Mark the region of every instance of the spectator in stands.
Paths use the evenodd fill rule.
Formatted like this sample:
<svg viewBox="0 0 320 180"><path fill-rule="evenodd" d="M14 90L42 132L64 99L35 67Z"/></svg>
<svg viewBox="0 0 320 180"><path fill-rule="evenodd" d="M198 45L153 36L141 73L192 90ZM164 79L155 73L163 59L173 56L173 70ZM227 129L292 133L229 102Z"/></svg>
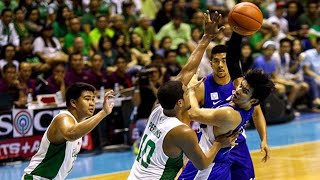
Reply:
<svg viewBox="0 0 320 180"><path fill-rule="evenodd" d="M287 107L289 110L295 102L297 98L301 97L306 94L309 88L308 84L302 81L298 81L298 77L290 72L290 64L291 58L289 54L292 44L291 40L287 38L285 38L280 40L280 47L278 51L275 51L272 57L276 62L276 73L280 80L276 81L277 83L282 84L284 85L289 93Z"/></svg>
<svg viewBox="0 0 320 180"><path fill-rule="evenodd" d="M272 27L269 23L264 21L259 31L251 36L249 39L250 45L252 47L253 53L260 53L262 49L262 47L264 43L272 38Z"/></svg>
<svg viewBox="0 0 320 180"><path fill-rule="evenodd" d="M172 49L176 49L179 43L188 43L191 39L191 32L189 24L183 23L183 18L181 13L179 12L175 12L173 15L173 20L163 26L160 30L157 35L157 39L160 40L164 37L167 36L171 37L172 41L172 45L171 47Z"/></svg>
<svg viewBox="0 0 320 180"><path fill-rule="evenodd" d="M106 89L113 89L113 85L108 78L106 71L103 67L103 61L101 55L97 54L94 54L91 58L91 67L87 72L89 79L90 84L94 86L97 89L101 89L99 88L103 87Z"/></svg>
<svg viewBox="0 0 320 180"><path fill-rule="evenodd" d="M69 66L67 70L65 78L66 86L70 86L70 85L75 83L76 82L83 82L90 83L89 81L89 77L84 68L85 66L84 59L83 61L83 56L79 53L73 53L69 55Z"/></svg>
<svg viewBox="0 0 320 180"><path fill-rule="evenodd" d="M316 24L312 26L309 31L309 38L313 48L316 48L317 46L317 38L319 38L320 36L320 24Z"/></svg>
<svg viewBox="0 0 320 180"><path fill-rule="evenodd" d="M170 51L166 51L165 56L165 66L167 71L166 72L164 76L164 80L167 81L171 79L171 77L178 75L181 70L181 68L177 62L176 57L177 59L177 55L176 50L168 50Z"/></svg>
<svg viewBox="0 0 320 180"><path fill-rule="evenodd" d="M23 89L25 92L25 96L26 96L30 93L34 96L35 94L36 82L35 80L31 78L32 72L32 67L29 63L25 62L21 62L19 68L19 73L18 78L20 85L20 89Z"/></svg>
<svg viewBox="0 0 320 180"><path fill-rule="evenodd" d="M143 48L146 50L150 50L151 48L154 44L156 40L156 34L154 29L151 25L150 27L150 20L147 16L143 15L141 15L139 21L139 26L134 29L134 33L137 33L142 38Z"/></svg>
<svg viewBox="0 0 320 180"><path fill-rule="evenodd" d="M281 2L277 2L276 5L275 15L272 16L268 18L268 20L270 23L275 22L280 25L280 31L284 32L282 33L287 33L288 31L288 22L284 17L285 3L280 1Z"/></svg>
<svg viewBox="0 0 320 180"><path fill-rule="evenodd" d="M241 45L241 53L240 58L242 70L243 72L247 72L252 66L253 62L252 51L251 46L247 43L245 43Z"/></svg>
<svg viewBox="0 0 320 180"><path fill-rule="evenodd" d="M98 50L98 46L99 40L102 36L106 35L112 38L113 37L115 32L112 30L108 28L107 16L99 16L95 19L97 19L96 23L96 27L90 31L89 36L90 44L96 52Z"/></svg>
<svg viewBox="0 0 320 180"><path fill-rule="evenodd" d="M68 61L68 57L62 50L61 44L60 43L57 38L53 36L53 29L51 24L48 24L43 26L41 36L37 37L34 41L33 44L33 48L34 46L33 52L38 56L46 63L50 64L54 62L66 62Z"/></svg>
<svg viewBox="0 0 320 180"><path fill-rule="evenodd" d="M198 28L202 31L204 30L203 21L203 13L200 11L198 11L194 13L191 20L191 24L190 25L192 31L194 28Z"/></svg>
<svg viewBox="0 0 320 180"><path fill-rule="evenodd" d="M115 35L115 33L120 33L125 35L125 43L128 44L129 42L130 37L129 36L129 31L124 28L126 28L125 26L124 17L125 16L118 14L115 15L111 17L112 24L111 28ZM111 37L113 37L112 35Z"/></svg>
<svg viewBox="0 0 320 180"><path fill-rule="evenodd" d="M117 56L118 55L116 50L113 48L112 47L112 39L108 36L102 36L99 41L99 53L101 56L103 60L103 68L107 70L109 72L114 72L116 69L115 64L115 60Z"/></svg>
<svg viewBox="0 0 320 180"><path fill-rule="evenodd" d="M29 63L32 67L32 71L34 74L32 75L35 75L37 73L42 73L46 72L50 70L50 65L41 61L41 60L37 55L33 53L33 38L31 37L27 37L22 39L21 38L19 51L17 51L15 56L17 60L21 63L21 62L25 62Z"/></svg>
<svg viewBox="0 0 320 180"><path fill-rule="evenodd" d="M13 22L12 24L13 14L11 9L3 9L2 13L1 11L0 31L0 47L2 47L10 43L17 47L19 46L19 37L14 27L14 26Z"/></svg>
<svg viewBox="0 0 320 180"><path fill-rule="evenodd" d="M127 65L130 67L137 65L141 66L145 66L150 64L151 62L151 56L154 54L149 50L147 50L143 48L142 39L137 33L132 33L130 39L130 43L131 49L130 47L131 58L131 62Z"/></svg>
<svg viewBox="0 0 320 180"><path fill-rule="evenodd" d="M187 21L192 23L191 25L191 29L193 28L192 25L193 24L198 27L203 27L203 13L199 10L200 6L200 1L198 0L192 0L190 6L186 7L185 11L188 16L188 20L190 21Z"/></svg>
<svg viewBox="0 0 320 180"><path fill-rule="evenodd" d="M165 57L165 52L171 50L172 42L172 41L171 37L167 36L164 36L161 40L159 46L160 47L156 50L156 54L161 55L163 57Z"/></svg>
<svg viewBox="0 0 320 180"><path fill-rule="evenodd" d="M65 63L61 62L58 62L53 64L55 66L53 66L51 75L47 78L45 84L41 88L39 94L54 94L60 91L64 98L66 88L65 75Z"/></svg>
<svg viewBox="0 0 320 180"><path fill-rule="evenodd" d="M303 13L299 18L298 20L299 24L306 24L310 27L311 27L316 24L320 24L320 18L318 8L319 8L318 1L316 0L309 0L306 6L307 10L307 12Z"/></svg>
<svg viewBox="0 0 320 180"><path fill-rule="evenodd" d="M317 44L316 48L305 51L305 58L303 62L304 77L305 81L309 84L310 90L310 95L313 102L313 107L318 107L320 104L320 65L319 61L320 57L320 39L318 36L317 41L316 39Z"/></svg>
<svg viewBox="0 0 320 180"><path fill-rule="evenodd" d="M124 30L130 32L134 29L133 28L137 26L138 19L135 13L135 7L133 2L127 1L123 1L122 6L122 14L124 18Z"/></svg>
<svg viewBox="0 0 320 180"><path fill-rule="evenodd" d="M128 46L126 44L125 35L121 33L116 33L113 38L112 41L112 46L116 51L118 55L119 56L123 56L129 61L131 57L130 50Z"/></svg>
<svg viewBox="0 0 320 180"><path fill-rule="evenodd" d="M16 31L18 35L20 40L23 38L30 36L30 34L27 28L25 18L25 14L22 8L20 7L19 7L14 10L14 26Z"/></svg>
<svg viewBox="0 0 320 180"><path fill-rule="evenodd" d="M190 52L186 43L180 43L177 48L177 57L176 57L178 64L182 67L186 64L191 53Z"/></svg>
<svg viewBox="0 0 320 180"><path fill-rule="evenodd" d="M14 64L10 63L9 63L4 66L2 72L4 73L2 74L3 78L1 79L0 80L0 93L9 93L7 94L13 96L14 102L15 100L14 104L21 106L26 104L26 98L25 93L23 89L20 89L20 83L17 78L18 78L17 73L17 68Z"/></svg>
<svg viewBox="0 0 320 180"><path fill-rule="evenodd" d="M170 22L172 16L173 8L173 0L164 0L162 3L161 9L158 12L155 19L154 20L152 24L157 34L159 32L162 27L166 24Z"/></svg>
<svg viewBox="0 0 320 180"><path fill-rule="evenodd" d="M272 57L272 56L276 49L276 44L272 41L266 41L263 45L262 47L263 51L262 50L263 54L254 59L252 69L260 69L264 71L264 73L268 74L272 79L275 83L275 89L276 87L277 92L283 96L285 96L285 94L286 90L284 85L282 84L276 83L276 82L280 81L279 78L279 77L276 73L276 62Z"/></svg>
<svg viewBox="0 0 320 180"><path fill-rule="evenodd" d="M123 56L118 56L116 59L115 64L117 68L118 69L114 72L110 74L111 85L112 84L118 83L119 87L120 90L132 87L133 85L131 77L127 74L127 72L128 66L127 68L128 60Z"/></svg>
<svg viewBox="0 0 320 180"><path fill-rule="evenodd" d="M60 42L63 42L63 38L65 37L68 32L68 28L70 23L69 22L71 15L70 9L66 6L61 6L59 7L58 7L55 21L53 23L52 21L53 32L54 36L59 39Z"/></svg>
<svg viewBox="0 0 320 180"><path fill-rule="evenodd" d="M28 31L34 36L32 37L37 37L41 35L41 30L42 32L43 25L40 20L40 13L38 8L37 7L33 7L33 8L26 12L26 25L28 29Z"/></svg>
<svg viewBox="0 0 320 180"><path fill-rule="evenodd" d="M93 29L97 23L98 19L97 20L99 4L99 0L91 0L90 3L89 8L89 12L85 13L81 18L81 24L85 33L89 34L90 31L93 30Z"/></svg>
<svg viewBox="0 0 320 180"><path fill-rule="evenodd" d="M70 19L70 30L66 35L64 38L64 49L69 53L73 53L74 51L73 45L74 47L76 37L80 37L83 41L84 45L83 50L80 52L84 55L89 56L90 52L90 41L88 36L85 32L81 31L80 21L78 17L74 17Z"/></svg>
<svg viewBox="0 0 320 180"><path fill-rule="evenodd" d="M273 40L276 44L276 49L279 49L280 45L278 44L280 44L280 40L286 37L286 35L280 30L280 26L279 22L270 22L272 27L272 42Z"/></svg>
<svg viewBox="0 0 320 180"><path fill-rule="evenodd" d="M298 35L298 31L300 27L299 20L298 20L300 16L304 11L304 9L302 5L299 1L293 0L291 0L287 2L287 14L286 18L288 22L288 27L289 35L296 36Z"/></svg>
<svg viewBox="0 0 320 180"><path fill-rule="evenodd" d="M9 63L13 63L16 67L18 72L19 65L19 61L18 61L14 59L15 55L15 46L11 44L8 44L3 47L2 46L0 57L0 69L3 69L4 66Z"/></svg>

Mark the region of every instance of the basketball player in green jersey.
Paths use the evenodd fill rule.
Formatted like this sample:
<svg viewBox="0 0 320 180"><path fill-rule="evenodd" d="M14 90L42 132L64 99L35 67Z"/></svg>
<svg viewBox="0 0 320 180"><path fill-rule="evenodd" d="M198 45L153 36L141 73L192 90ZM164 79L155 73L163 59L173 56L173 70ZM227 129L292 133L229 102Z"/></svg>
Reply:
<svg viewBox="0 0 320 180"><path fill-rule="evenodd" d="M109 99L112 95L113 91L108 91L105 95L102 109L96 115L92 116L95 110L95 88L89 84L77 82L69 87L66 92L66 101L67 109L66 111L62 111L54 117L52 121L43 135L39 149L35 155L33 156L29 165L24 171L25 172L22 179L55 179L60 180L65 179L70 172L76 159L77 155L80 150L83 136L95 128L106 116L110 114L113 108L113 104Z"/></svg>

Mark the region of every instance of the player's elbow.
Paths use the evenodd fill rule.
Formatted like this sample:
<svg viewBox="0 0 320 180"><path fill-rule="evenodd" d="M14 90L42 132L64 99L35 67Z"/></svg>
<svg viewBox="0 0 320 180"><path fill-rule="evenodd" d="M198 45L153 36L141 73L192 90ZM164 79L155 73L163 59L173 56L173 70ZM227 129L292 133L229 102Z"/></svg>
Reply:
<svg viewBox="0 0 320 180"><path fill-rule="evenodd" d="M72 131L70 131L63 134L64 139L66 139L68 141L74 141L80 138L78 137L80 136L76 135L78 134Z"/></svg>

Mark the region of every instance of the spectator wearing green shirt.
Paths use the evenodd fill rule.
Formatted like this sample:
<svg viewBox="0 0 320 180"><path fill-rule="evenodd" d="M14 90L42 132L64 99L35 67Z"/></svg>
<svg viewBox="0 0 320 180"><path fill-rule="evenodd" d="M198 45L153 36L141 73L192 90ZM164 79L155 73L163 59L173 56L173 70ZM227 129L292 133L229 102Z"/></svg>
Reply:
<svg viewBox="0 0 320 180"><path fill-rule="evenodd" d="M74 47L74 41L76 37L81 37L84 43L83 54L84 55L89 55L90 49L90 43L89 38L86 33L81 31L81 27L79 18L77 17L75 17L70 20L70 32L68 32L64 38L64 48L69 54L74 52L73 45Z"/></svg>
<svg viewBox="0 0 320 180"><path fill-rule="evenodd" d="M70 9L66 6L62 6L57 9L57 15L56 19L52 24L52 25L54 32L54 36L60 40L60 43L64 37L65 37L68 32L68 27L67 25L71 15Z"/></svg>
<svg viewBox="0 0 320 180"><path fill-rule="evenodd" d="M272 26L268 23L264 22L262 25L261 29L256 33L252 35L249 39L250 46L252 47L254 53L260 53L262 50L262 46L264 43L272 38Z"/></svg>
<svg viewBox="0 0 320 180"><path fill-rule="evenodd" d="M312 26L309 31L309 36L308 34L311 43L313 47L316 47L317 44L316 39L320 37L320 24L315 24L317 25Z"/></svg>
<svg viewBox="0 0 320 180"><path fill-rule="evenodd" d="M102 5L99 0L91 0L90 3L89 8L90 8L89 12L84 14L81 19L81 23L83 27L85 33L86 31L87 35L95 26L97 22L97 21L96 17L98 16L105 15L103 16L107 15L108 10L104 8L107 8L103 6Z"/></svg>
<svg viewBox="0 0 320 180"><path fill-rule="evenodd" d="M20 7L19 7L14 10L14 27L20 39L21 38L28 37L30 35L26 26L25 21L25 17L23 9Z"/></svg>
<svg viewBox="0 0 320 180"><path fill-rule="evenodd" d="M106 35L110 37L113 37L115 32L112 30L108 28L108 25L106 16L98 16L97 19L96 27L92 30L91 30L89 34L90 44L94 49L95 50L97 51L99 47L98 48L99 41L101 37L101 36Z"/></svg>
<svg viewBox="0 0 320 180"><path fill-rule="evenodd" d="M310 26L308 27L311 27L316 24L320 24L320 19L318 11L318 2L314 0L310 0L307 5L307 12L303 13L298 19L299 24L306 24Z"/></svg>
<svg viewBox="0 0 320 180"><path fill-rule="evenodd" d="M151 25L150 27L150 19L146 16L141 16L139 20L139 26L134 29L134 32L138 34L142 39L143 48L146 50L150 50L151 46L153 45L156 40L156 34L154 29Z"/></svg>
<svg viewBox="0 0 320 180"><path fill-rule="evenodd" d="M157 40L161 40L164 36L168 36L171 37L172 41L172 45L171 47L172 49L176 49L179 43L188 43L191 39L191 33L190 26L182 21L183 19L182 14L176 12L173 16L173 20L168 23L162 27L157 35Z"/></svg>

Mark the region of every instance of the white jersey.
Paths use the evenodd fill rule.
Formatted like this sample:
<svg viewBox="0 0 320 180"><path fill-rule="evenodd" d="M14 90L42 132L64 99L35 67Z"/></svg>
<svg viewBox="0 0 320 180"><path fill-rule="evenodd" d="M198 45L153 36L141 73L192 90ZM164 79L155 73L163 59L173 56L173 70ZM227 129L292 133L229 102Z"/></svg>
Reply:
<svg viewBox="0 0 320 180"><path fill-rule="evenodd" d="M182 125L186 125L174 117L168 117L163 114L163 109L160 105L152 111L150 116L140 145L139 152L134 163L128 178L130 180L143 180L170 179L174 179L179 171L183 164L183 152L179 157L175 158L170 158L164 153L163 148L163 142L166 135L170 130L176 127Z"/></svg>
<svg viewBox="0 0 320 180"><path fill-rule="evenodd" d="M48 140L47 133L49 128L53 121L55 121L56 117L61 114L67 114L73 118L76 124L77 122L73 115L68 111L62 111L54 117L51 123L43 135L39 149L35 155L32 158L28 167L24 171L25 173L23 179L32 179L36 180L51 179L60 180L65 179L70 172L77 157L78 152L80 151L82 142L82 137L74 141L66 141L65 143L57 145L53 144Z"/></svg>

